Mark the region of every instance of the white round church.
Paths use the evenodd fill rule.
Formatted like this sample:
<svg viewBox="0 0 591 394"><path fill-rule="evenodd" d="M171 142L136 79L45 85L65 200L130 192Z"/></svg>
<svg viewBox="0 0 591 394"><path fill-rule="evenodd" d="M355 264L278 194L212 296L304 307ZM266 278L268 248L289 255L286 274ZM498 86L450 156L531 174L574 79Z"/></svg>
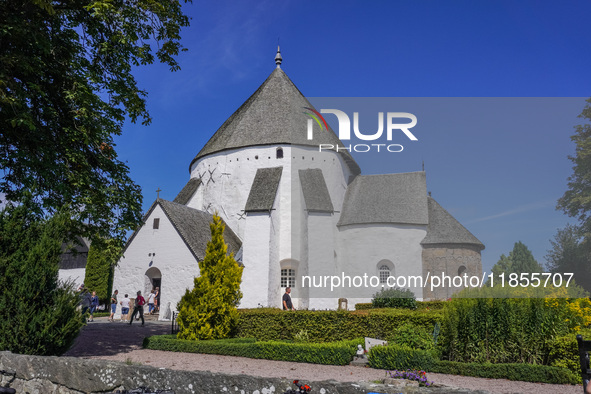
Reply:
<svg viewBox="0 0 591 394"><path fill-rule="evenodd" d="M144 218L144 224L132 235L116 268L113 288L134 297L138 289L144 294L156 287L160 287L160 319L168 319L187 288L191 288L210 237L209 223L216 211L226 223L225 240L243 266L241 309L263 306L281 307L281 297L287 286L292 286L292 297L295 308L337 309L339 299L347 299L350 309L357 302L369 302L371 296L396 277L425 277L435 273L452 275L483 275L480 252L485 246L427 194L425 172L376 175L362 175L359 166L345 149L318 152L319 143L343 146L332 129L315 130L312 140L308 140L306 130L309 118L303 109L313 107L280 67L281 56L278 50L275 70L256 91L217 131L191 162L189 181L173 201L156 199ZM460 289L450 286L435 289L407 283L418 299L444 299ZM374 277L373 283L350 283L364 277Z"/></svg>

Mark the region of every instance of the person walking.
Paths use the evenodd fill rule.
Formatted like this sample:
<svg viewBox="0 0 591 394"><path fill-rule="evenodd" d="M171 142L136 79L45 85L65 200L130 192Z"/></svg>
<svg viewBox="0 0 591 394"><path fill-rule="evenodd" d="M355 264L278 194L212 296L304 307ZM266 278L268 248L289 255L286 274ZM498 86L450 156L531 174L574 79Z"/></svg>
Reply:
<svg viewBox="0 0 591 394"><path fill-rule="evenodd" d="M148 297L148 301L149 313L152 316L155 310L154 301L155 303L155 297L154 290L152 290Z"/></svg>
<svg viewBox="0 0 591 394"><path fill-rule="evenodd" d="M283 310L291 310L295 311L295 307L294 309L293 306L290 294L291 292L291 287L287 287L285 292L282 298L283 308Z"/></svg>
<svg viewBox="0 0 591 394"><path fill-rule="evenodd" d="M89 322L93 322L93 315L97 308L99 304L99 299L97 295L96 296L96 291L93 291L92 294L90 308L90 317Z"/></svg>
<svg viewBox="0 0 591 394"><path fill-rule="evenodd" d="M140 319L141 317L142 322L141 326L144 326L144 322L143 309L145 304L145 300L143 296L141 295L141 291L138 291L137 294L135 301L134 309L130 320L129 325L131 325L137 313L139 313Z"/></svg>
<svg viewBox="0 0 591 394"><path fill-rule="evenodd" d="M154 302L155 308L155 312L158 313L159 313L160 305L160 292L159 287L156 287L155 292L155 304Z"/></svg>
<svg viewBox="0 0 591 394"><path fill-rule="evenodd" d="M124 299L120 302L121 306L121 321L126 322L129 316L130 302L132 301L128 298L128 294L124 294Z"/></svg>
<svg viewBox="0 0 591 394"><path fill-rule="evenodd" d="M115 290L111 297L111 313L109 318L109 322L113 322L113 318L116 311L117 304L117 300L118 290Z"/></svg>
<svg viewBox="0 0 591 394"><path fill-rule="evenodd" d="M83 284L82 284L80 290L81 288L81 292L80 296L81 302L82 314L84 317L85 322L86 320L85 314L89 309L91 305L91 296L87 289L85 288Z"/></svg>

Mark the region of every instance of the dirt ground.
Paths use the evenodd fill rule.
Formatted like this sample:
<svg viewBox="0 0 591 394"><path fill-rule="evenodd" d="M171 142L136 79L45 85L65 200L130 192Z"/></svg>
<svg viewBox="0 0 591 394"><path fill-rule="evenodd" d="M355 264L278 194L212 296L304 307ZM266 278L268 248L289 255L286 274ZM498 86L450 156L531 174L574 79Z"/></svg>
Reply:
<svg viewBox="0 0 591 394"><path fill-rule="evenodd" d="M386 371L352 366L333 366L253 359L227 356L168 352L142 349L141 345L144 337L152 335L171 333L171 322L147 322L143 328L137 321L131 326L120 322L109 323L106 318L98 318L85 327L73 347L65 356L106 359L124 362L132 362L162 368L197 371L207 371L232 374L245 374L253 376L276 377L305 381L334 380L345 382L362 381L375 381L385 377ZM493 393L582 394L582 386L540 384L494 379L488 379L428 373L429 381L448 386L476 390L483 390Z"/></svg>

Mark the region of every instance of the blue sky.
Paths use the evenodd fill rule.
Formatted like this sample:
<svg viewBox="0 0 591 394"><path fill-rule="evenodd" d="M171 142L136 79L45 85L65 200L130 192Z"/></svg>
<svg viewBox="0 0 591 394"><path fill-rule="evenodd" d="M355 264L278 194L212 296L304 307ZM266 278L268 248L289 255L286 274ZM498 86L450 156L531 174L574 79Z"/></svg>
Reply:
<svg viewBox="0 0 591 394"><path fill-rule="evenodd" d="M149 126L126 124L123 135L116 140L120 157L128 162L133 179L143 188L145 209L155 200L157 187L163 190L160 197L172 200L189 178L188 165L214 132L242 104L272 72L278 38L284 60L282 68L306 97L542 97L567 99L508 99L488 101L481 99L453 99L419 100L431 104L418 121L446 112L446 123L423 122L416 145L409 145L402 156L382 158L377 166L368 157L358 159L364 173L419 171L424 160L428 186L436 199L487 246L482 255L485 270L489 270L502 253L508 254L516 241L524 241L541 263L556 229L574 221L554 209L556 200L565 190L572 163L566 157L575 151L570 139L586 98L591 96L591 38L588 20L591 10L590 1L320 1L197 2L184 8L192 18L192 26L182 32L182 43L190 50L179 57L182 70L171 74L164 65L156 65L135 70L140 86L149 93L148 104L154 122Z"/></svg>

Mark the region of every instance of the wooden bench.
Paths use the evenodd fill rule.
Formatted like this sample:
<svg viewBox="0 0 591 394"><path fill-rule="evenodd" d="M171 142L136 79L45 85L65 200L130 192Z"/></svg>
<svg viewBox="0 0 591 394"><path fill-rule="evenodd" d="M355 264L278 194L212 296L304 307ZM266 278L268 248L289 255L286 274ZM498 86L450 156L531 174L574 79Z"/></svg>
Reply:
<svg viewBox="0 0 591 394"><path fill-rule="evenodd" d="M588 381L591 380L591 374L590 357L589 353L591 352L591 340L584 340L580 334L575 337L577 338L579 353L581 371L581 375L583 380L583 389L584 393L591 393L591 382ZM586 386L590 386L589 388Z"/></svg>

